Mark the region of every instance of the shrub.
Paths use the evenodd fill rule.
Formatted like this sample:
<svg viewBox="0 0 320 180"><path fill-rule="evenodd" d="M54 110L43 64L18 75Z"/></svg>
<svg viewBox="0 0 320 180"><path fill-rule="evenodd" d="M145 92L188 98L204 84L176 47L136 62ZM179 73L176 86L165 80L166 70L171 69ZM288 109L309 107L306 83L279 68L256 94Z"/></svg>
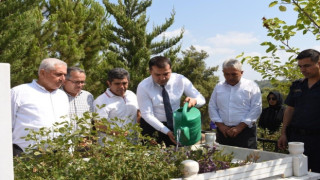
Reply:
<svg viewBox="0 0 320 180"><path fill-rule="evenodd" d="M120 128L116 122L125 122L116 118L109 122L105 119L101 119L94 113L85 113L83 118L77 118L73 120L77 122L78 128L74 129L74 123L64 122L59 124L55 124L53 128L42 128L38 131L31 131L24 139L37 142L25 150L28 152L19 157L14 157L14 170L16 179L128 179L132 180L137 179L167 179L177 177L181 177L180 165L183 160L190 159L198 161L202 172L214 171L240 165L242 164L231 164L232 155L223 155L214 148L205 148L202 150L191 151L189 147L175 147L163 148L160 144L156 145L150 143L152 139L141 135L141 128L137 125L128 124ZM107 126L105 133L109 135L102 139L105 145L101 146L98 142L97 132L90 123L92 119L98 120L103 124Z"/></svg>

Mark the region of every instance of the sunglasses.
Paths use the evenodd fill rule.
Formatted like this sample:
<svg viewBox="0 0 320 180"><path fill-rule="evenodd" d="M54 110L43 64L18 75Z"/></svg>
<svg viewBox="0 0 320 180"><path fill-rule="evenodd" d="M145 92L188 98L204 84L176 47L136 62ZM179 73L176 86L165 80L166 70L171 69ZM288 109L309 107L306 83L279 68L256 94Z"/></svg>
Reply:
<svg viewBox="0 0 320 180"><path fill-rule="evenodd" d="M273 101L278 100L274 97L270 98L267 98L269 102L269 100L275 100Z"/></svg>

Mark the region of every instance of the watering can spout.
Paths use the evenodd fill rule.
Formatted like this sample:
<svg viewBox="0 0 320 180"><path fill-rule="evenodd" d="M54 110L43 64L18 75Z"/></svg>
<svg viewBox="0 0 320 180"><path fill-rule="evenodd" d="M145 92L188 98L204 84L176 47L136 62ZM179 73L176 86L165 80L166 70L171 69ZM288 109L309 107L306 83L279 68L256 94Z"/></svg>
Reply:
<svg viewBox="0 0 320 180"><path fill-rule="evenodd" d="M174 112L174 131L176 139L179 142L183 145L192 145L199 141L201 138L201 114L200 112L196 107L188 108L188 103L185 103L183 107L179 109ZM182 132L179 135L178 132Z"/></svg>

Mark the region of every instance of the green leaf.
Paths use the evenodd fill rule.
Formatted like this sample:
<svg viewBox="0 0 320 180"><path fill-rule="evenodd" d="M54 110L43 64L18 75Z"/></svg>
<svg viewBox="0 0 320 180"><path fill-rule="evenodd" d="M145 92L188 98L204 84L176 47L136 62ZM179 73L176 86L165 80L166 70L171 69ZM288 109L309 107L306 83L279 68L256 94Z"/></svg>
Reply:
<svg viewBox="0 0 320 180"><path fill-rule="evenodd" d="M33 155L37 156L41 154L39 151L37 151L33 153L35 154Z"/></svg>
<svg viewBox="0 0 320 180"><path fill-rule="evenodd" d="M279 5L279 10L283 12L287 11L286 10L286 7L281 5L280 7Z"/></svg>
<svg viewBox="0 0 320 180"><path fill-rule="evenodd" d="M278 5L278 1L274 1L270 3L269 6L270 7L272 7L276 5L277 3Z"/></svg>

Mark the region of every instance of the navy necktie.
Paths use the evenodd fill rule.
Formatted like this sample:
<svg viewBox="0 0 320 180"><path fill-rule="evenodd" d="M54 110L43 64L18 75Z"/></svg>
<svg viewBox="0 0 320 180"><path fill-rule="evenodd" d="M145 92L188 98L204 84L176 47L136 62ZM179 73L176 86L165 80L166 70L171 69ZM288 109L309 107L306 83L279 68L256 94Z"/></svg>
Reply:
<svg viewBox="0 0 320 180"><path fill-rule="evenodd" d="M173 115L172 108L170 103L170 99L168 93L165 88L163 84L161 87L163 88L162 93L163 100L165 112L167 120L167 124L168 128L172 130L173 128Z"/></svg>

